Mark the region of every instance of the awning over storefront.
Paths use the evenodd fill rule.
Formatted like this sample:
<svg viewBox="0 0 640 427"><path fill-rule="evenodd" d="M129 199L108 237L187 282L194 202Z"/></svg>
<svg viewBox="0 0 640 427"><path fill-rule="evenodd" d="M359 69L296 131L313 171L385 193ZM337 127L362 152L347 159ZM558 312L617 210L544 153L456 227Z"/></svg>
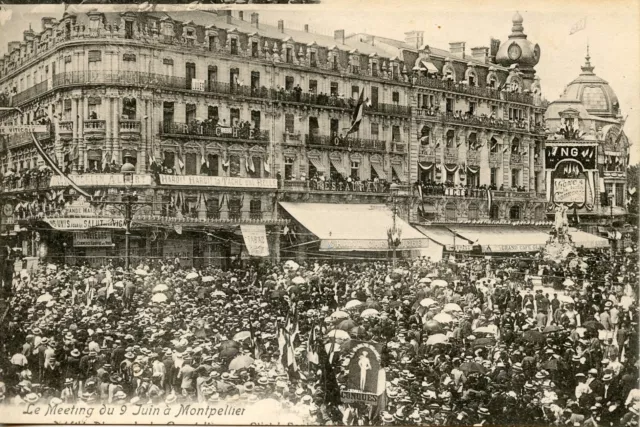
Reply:
<svg viewBox="0 0 640 427"><path fill-rule="evenodd" d="M385 205L379 205L357 204L345 205L325 203L301 203L281 202L280 205L299 223L320 239L320 251L385 251L389 249L387 234L387 230L392 227L393 217L391 210ZM397 227L401 229L401 243L398 250L409 250L429 247L429 239L423 235L400 218L396 218Z"/></svg>
<svg viewBox="0 0 640 427"><path fill-rule="evenodd" d="M386 180L387 178L386 174L381 163L373 162L371 162L371 165L378 176L379 179Z"/></svg>
<svg viewBox="0 0 640 427"><path fill-rule="evenodd" d="M391 165L393 170L396 174L400 182L404 183L407 181L406 176L405 172L404 174L404 169L402 164L393 164Z"/></svg>
<svg viewBox="0 0 640 427"><path fill-rule="evenodd" d="M341 161L330 159L331 164L332 164L338 173L346 177L346 176L350 176L349 175L347 172L347 171Z"/></svg>
<svg viewBox="0 0 640 427"><path fill-rule="evenodd" d="M416 229L432 240L441 245L448 251L454 251L454 244L455 246L455 251L471 251L473 247L472 242L461 236L455 233L455 240L454 237L454 232L443 226L422 226L416 225Z"/></svg>
<svg viewBox="0 0 640 427"><path fill-rule="evenodd" d="M436 74L438 73L438 69L437 68L432 62L428 61L421 61L421 66L422 64L423 69L426 69L428 73L432 74Z"/></svg>
<svg viewBox="0 0 640 427"><path fill-rule="evenodd" d="M309 156L308 158L309 160L316 169L318 172L322 172L325 173L326 171L326 167L323 163L320 158L312 157L314 156Z"/></svg>
<svg viewBox="0 0 640 427"><path fill-rule="evenodd" d="M473 243L475 245L480 245L483 252L487 253L498 252L528 252L537 251L544 247L549 238L548 234L540 229L511 226L491 227L456 226L449 228Z"/></svg>
<svg viewBox="0 0 640 427"><path fill-rule="evenodd" d="M589 248L604 248L609 247L609 241L606 239L583 231L577 230L568 230L574 244L578 247Z"/></svg>

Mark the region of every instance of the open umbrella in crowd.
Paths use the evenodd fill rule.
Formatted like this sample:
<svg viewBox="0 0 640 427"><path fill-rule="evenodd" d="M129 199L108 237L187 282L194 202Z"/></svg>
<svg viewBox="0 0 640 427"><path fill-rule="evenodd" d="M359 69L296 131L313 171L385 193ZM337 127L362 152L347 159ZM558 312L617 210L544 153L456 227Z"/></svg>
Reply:
<svg viewBox="0 0 640 427"><path fill-rule="evenodd" d="M129 272L111 266L96 268L59 265L15 277L0 355L0 402L5 405L64 403L82 405L136 403L146 404L225 403L248 406L267 414L275 409L295 414L297 423L364 425L557 425L604 426L635 425L639 411L638 354L637 251L614 254L599 250L582 252L567 262L544 261L538 258L467 258L458 263L445 261L435 264L423 259L400 261L396 270L383 262L286 262L275 266L266 262L243 269L183 269L170 264L142 262ZM346 387L348 361L361 340L381 343L386 382L374 407L340 402L340 391ZM534 287L532 277L539 277L545 287Z"/></svg>

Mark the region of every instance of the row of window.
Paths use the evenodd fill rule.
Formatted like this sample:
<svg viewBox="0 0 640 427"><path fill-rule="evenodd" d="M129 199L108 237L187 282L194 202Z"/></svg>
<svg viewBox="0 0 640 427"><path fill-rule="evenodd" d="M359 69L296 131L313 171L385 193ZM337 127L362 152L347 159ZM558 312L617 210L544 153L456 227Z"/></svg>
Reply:
<svg viewBox="0 0 640 427"><path fill-rule="evenodd" d="M450 222L454 222L458 220L457 215L456 205L451 203L446 205L444 212L445 216L444 220ZM479 208L475 203L471 203L466 210L468 220L477 220L481 219L479 213ZM520 206L516 205L510 207L508 214L510 220L522 220L522 210ZM500 217L499 207L495 204L493 204L490 209L489 214L490 219L499 221ZM534 211L534 216L535 220L545 220L545 214L542 207L536 207ZM432 221L437 220L435 210L430 212L423 212L423 217L428 220Z"/></svg>
<svg viewBox="0 0 640 427"><path fill-rule="evenodd" d="M511 169L510 175L511 179L510 183L512 188L516 189L523 186L522 177L523 179L523 171L520 169ZM435 170L432 168L426 171L418 168L420 175L420 182L436 182ZM483 185L480 181L480 176L479 172L474 173L469 171L466 175L466 181L469 186L478 186ZM490 178L489 185L498 188L498 177L500 176L501 172L500 168L490 168ZM444 173L444 182L455 183L456 181L456 171L447 171L445 168ZM533 191L539 192L540 172L534 172L534 186ZM505 189L503 183L500 189Z"/></svg>

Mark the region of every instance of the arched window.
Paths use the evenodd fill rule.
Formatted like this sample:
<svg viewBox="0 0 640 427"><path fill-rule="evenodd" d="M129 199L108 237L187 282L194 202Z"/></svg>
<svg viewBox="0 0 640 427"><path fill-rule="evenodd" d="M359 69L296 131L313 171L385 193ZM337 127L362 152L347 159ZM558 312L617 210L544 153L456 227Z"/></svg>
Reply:
<svg viewBox="0 0 640 427"><path fill-rule="evenodd" d="M474 150L478 149L477 144L477 135L474 131L474 133L471 133L468 138L468 148Z"/></svg>
<svg viewBox="0 0 640 427"><path fill-rule="evenodd" d="M452 203L448 203L445 209L445 220L448 221L456 221L456 208L454 204Z"/></svg>
<svg viewBox="0 0 640 427"><path fill-rule="evenodd" d="M430 127L426 125L422 127L420 134L420 139L421 145L429 145L430 143L430 137L431 131Z"/></svg>
<svg viewBox="0 0 640 427"><path fill-rule="evenodd" d="M492 137L490 141L490 152L493 153L498 153L499 151L498 145L498 141L494 138Z"/></svg>
<svg viewBox="0 0 640 427"><path fill-rule="evenodd" d="M490 209L490 218L493 220L498 220L499 218L499 209L497 205L493 204Z"/></svg>
<svg viewBox="0 0 640 427"><path fill-rule="evenodd" d="M509 211L509 218L512 220L520 220L521 216L521 210L519 206L515 205L511 207Z"/></svg>
<svg viewBox="0 0 640 427"><path fill-rule="evenodd" d="M449 130L446 134L446 147L449 148L454 148L454 132L453 130Z"/></svg>
<svg viewBox="0 0 640 427"><path fill-rule="evenodd" d="M494 76L496 75L491 75L488 79L487 86L490 88L497 89L498 83L497 78Z"/></svg>
<svg viewBox="0 0 640 427"><path fill-rule="evenodd" d="M122 115L128 119L132 119L131 120L135 119L136 115L136 99L134 98L123 98L122 107Z"/></svg>
<svg viewBox="0 0 640 427"><path fill-rule="evenodd" d="M479 219L478 206L474 203L473 203L469 205L468 210L468 219L471 220L475 220Z"/></svg>
<svg viewBox="0 0 640 427"><path fill-rule="evenodd" d="M520 151L520 141L516 136L512 141L511 148L511 152L514 154L518 154Z"/></svg>

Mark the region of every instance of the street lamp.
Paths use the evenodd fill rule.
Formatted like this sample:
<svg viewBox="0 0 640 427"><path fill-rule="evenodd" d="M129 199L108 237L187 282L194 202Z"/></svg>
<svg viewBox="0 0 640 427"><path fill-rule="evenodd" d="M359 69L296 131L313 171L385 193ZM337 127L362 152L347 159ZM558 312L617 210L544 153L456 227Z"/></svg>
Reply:
<svg viewBox="0 0 640 427"><path fill-rule="evenodd" d="M615 196L614 195L613 191L612 191L608 193L609 204L610 208L610 216L612 224L613 226L613 201Z"/></svg>
<svg viewBox="0 0 640 427"><path fill-rule="evenodd" d="M124 202L125 212L125 270L129 272L130 264L130 237L131 233L130 231L132 219L132 204L134 196L131 191L133 184L133 176L136 170L135 166L128 162L123 164L121 168L125 188L125 192L122 197Z"/></svg>
<svg viewBox="0 0 640 427"><path fill-rule="evenodd" d="M397 212L397 197L399 190L399 186L395 183L390 184L390 188L392 195L392 204L393 222L392 227L387 230L388 240L389 247L392 249L392 259L393 267L395 270L396 264L396 251L401 243L401 230L397 226L396 220Z"/></svg>

